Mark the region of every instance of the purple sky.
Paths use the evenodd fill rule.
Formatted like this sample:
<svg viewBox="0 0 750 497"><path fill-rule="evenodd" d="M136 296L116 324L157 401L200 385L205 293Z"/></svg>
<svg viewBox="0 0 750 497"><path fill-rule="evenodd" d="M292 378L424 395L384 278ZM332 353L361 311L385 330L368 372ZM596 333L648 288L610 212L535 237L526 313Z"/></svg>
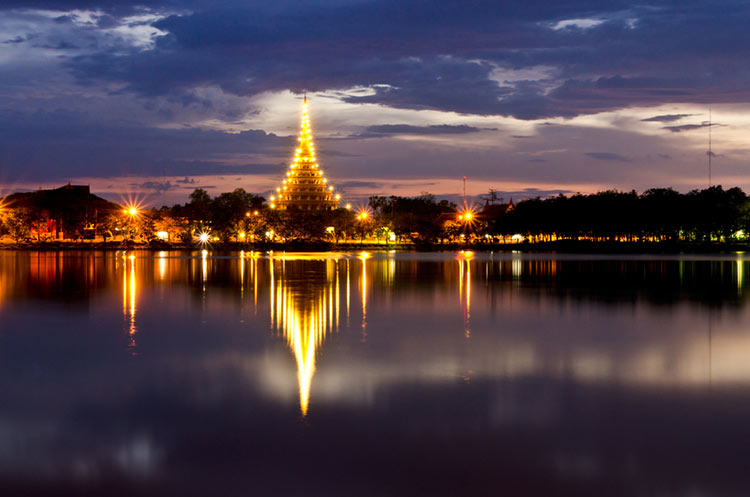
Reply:
<svg viewBox="0 0 750 497"><path fill-rule="evenodd" d="M750 83L750 5L747 1L669 0L641 2L598 0L450 1L242 0L5 0L0 7L0 190L4 193L71 182L91 184L94 191L112 199L136 196L155 206L185 201L192 188L205 187L212 195L238 187L263 195L279 183L293 154L303 91L308 91L312 124L321 166L344 198L356 203L370 194L414 195L427 191L441 196L460 195L464 174L470 196L496 188L505 199L610 188L630 190L669 185L681 191L706 187L709 106L713 115L713 183L749 189Z"/></svg>

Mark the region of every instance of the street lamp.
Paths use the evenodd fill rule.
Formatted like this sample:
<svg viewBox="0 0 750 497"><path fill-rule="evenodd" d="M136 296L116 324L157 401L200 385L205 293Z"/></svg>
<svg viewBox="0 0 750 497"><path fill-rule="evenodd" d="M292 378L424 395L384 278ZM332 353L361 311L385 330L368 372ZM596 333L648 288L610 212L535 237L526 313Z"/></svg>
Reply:
<svg viewBox="0 0 750 497"><path fill-rule="evenodd" d="M123 209L123 213L127 216L127 222L130 232L130 236L134 238L136 233L137 227L133 224L135 220L139 213L138 208L134 205L130 205Z"/></svg>

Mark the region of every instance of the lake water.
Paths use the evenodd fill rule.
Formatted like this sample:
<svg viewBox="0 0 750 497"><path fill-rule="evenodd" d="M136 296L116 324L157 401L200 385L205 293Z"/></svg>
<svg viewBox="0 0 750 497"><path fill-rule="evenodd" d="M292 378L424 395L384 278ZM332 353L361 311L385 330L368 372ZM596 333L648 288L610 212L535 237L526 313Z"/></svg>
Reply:
<svg viewBox="0 0 750 497"><path fill-rule="evenodd" d="M144 252L0 252L0 495L361 496L750 496L750 309L745 275L750 276L750 262L741 255L694 257L439 253L307 254Z"/></svg>

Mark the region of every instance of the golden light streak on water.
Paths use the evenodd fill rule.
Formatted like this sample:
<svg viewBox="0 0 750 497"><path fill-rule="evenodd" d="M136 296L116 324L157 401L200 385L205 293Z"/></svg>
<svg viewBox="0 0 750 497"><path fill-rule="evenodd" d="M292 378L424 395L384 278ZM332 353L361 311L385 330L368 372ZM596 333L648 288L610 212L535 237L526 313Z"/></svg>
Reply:
<svg viewBox="0 0 750 497"><path fill-rule="evenodd" d="M738 290L741 290L743 285L743 275L744 269L743 265L744 263L742 259L738 259L736 262L737 272L737 284Z"/></svg>
<svg viewBox="0 0 750 497"><path fill-rule="evenodd" d="M390 252L388 263L387 281L387 285L389 288L392 287L395 275L396 267L396 262L393 256L394 254Z"/></svg>
<svg viewBox="0 0 750 497"><path fill-rule="evenodd" d="M205 249L202 252L202 266L201 264L202 271L203 291L205 291L206 287L205 283L207 282L208 264L207 257L208 253Z"/></svg>
<svg viewBox="0 0 750 497"><path fill-rule="evenodd" d="M327 281L335 281L334 276L337 266L337 262L333 260L329 260L327 263ZM329 310L329 314L333 320L334 312L334 286L333 284L328 287L329 296L328 301ZM334 323L332 319L331 325L332 327Z"/></svg>
<svg viewBox="0 0 750 497"><path fill-rule="evenodd" d="M239 267L240 275L240 290L241 298L244 299L245 279L245 256L244 251L240 251L240 263Z"/></svg>
<svg viewBox="0 0 750 497"><path fill-rule="evenodd" d="M251 260L251 267L253 282L254 309L257 314L257 307L258 285L257 258L253 257Z"/></svg>
<svg viewBox="0 0 750 497"><path fill-rule="evenodd" d="M470 321L471 319L471 284L472 286L471 277L471 262L467 260L466 265L466 295L465 318L465 337L470 339L471 335L470 327L471 327Z"/></svg>
<svg viewBox="0 0 750 497"><path fill-rule="evenodd" d="M128 325L128 347L131 351L131 353L135 354L137 327L135 322L136 308L137 282L135 268L135 256L131 254L128 258L123 254L124 261L123 268L123 316Z"/></svg>
<svg viewBox="0 0 750 497"><path fill-rule="evenodd" d="M127 318L128 291L127 268L127 260L123 254L125 261L123 265L123 315L126 320Z"/></svg>
<svg viewBox="0 0 750 497"><path fill-rule="evenodd" d="M362 304L362 322L361 326L362 332L362 341L366 343L367 337L367 333L366 329L367 325L367 288L368 284L367 279L367 266L366 262L369 254L363 252L360 257L362 264L361 286Z"/></svg>
<svg viewBox="0 0 750 497"><path fill-rule="evenodd" d="M164 251L160 251L157 255L158 260L158 264L157 264L160 282L164 280L166 276L167 266L167 262L166 257L167 253Z"/></svg>
<svg viewBox="0 0 750 497"><path fill-rule="evenodd" d="M312 382L316 369L316 353L328 334L333 333L333 325L335 321L334 312L338 313L338 307L333 304L335 279L331 271L327 271L326 281L320 288L312 290L308 288L297 291L284 277L283 267L273 284L275 289L271 294L272 315L275 323L274 329L281 333L294 355L297 367L300 411L303 417L308 414L311 392Z"/></svg>
<svg viewBox="0 0 750 497"><path fill-rule="evenodd" d="M458 260L459 270L459 276L458 274L459 280L458 285L459 293L459 305L462 306L463 304L463 290L464 286L463 282L464 272L464 262L463 258Z"/></svg>
<svg viewBox="0 0 750 497"><path fill-rule="evenodd" d="M464 325L464 333L466 338L471 338L470 324L471 314L471 260L473 253L468 251L466 252L463 251L458 254L457 259L459 267L458 281L459 297L459 305L462 309Z"/></svg>
<svg viewBox="0 0 750 497"><path fill-rule="evenodd" d="M275 298L275 294L274 290L275 280L273 273L273 266L274 262L272 258L268 263L269 270L271 273L271 284L270 282L271 288L269 292L271 299L271 329L273 329L273 314Z"/></svg>
<svg viewBox="0 0 750 497"><path fill-rule="evenodd" d="M340 296L339 273L339 264L337 260L336 264L335 281L335 310L336 330L339 331L340 302Z"/></svg>
<svg viewBox="0 0 750 497"><path fill-rule="evenodd" d="M347 258L346 263L346 309L347 327L349 326L350 308L350 292L351 294L350 285L350 262Z"/></svg>

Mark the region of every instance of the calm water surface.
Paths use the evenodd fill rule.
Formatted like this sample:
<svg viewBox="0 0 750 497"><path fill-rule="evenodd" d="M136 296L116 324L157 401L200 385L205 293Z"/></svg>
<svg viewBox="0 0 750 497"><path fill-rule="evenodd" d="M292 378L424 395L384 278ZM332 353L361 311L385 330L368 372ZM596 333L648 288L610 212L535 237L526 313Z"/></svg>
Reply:
<svg viewBox="0 0 750 497"><path fill-rule="evenodd" d="M554 496L750 496L750 310L745 275L750 276L750 261L740 255L709 257L622 257L503 254L284 254L152 252L0 252L0 495L466 496L471 495Z"/></svg>

